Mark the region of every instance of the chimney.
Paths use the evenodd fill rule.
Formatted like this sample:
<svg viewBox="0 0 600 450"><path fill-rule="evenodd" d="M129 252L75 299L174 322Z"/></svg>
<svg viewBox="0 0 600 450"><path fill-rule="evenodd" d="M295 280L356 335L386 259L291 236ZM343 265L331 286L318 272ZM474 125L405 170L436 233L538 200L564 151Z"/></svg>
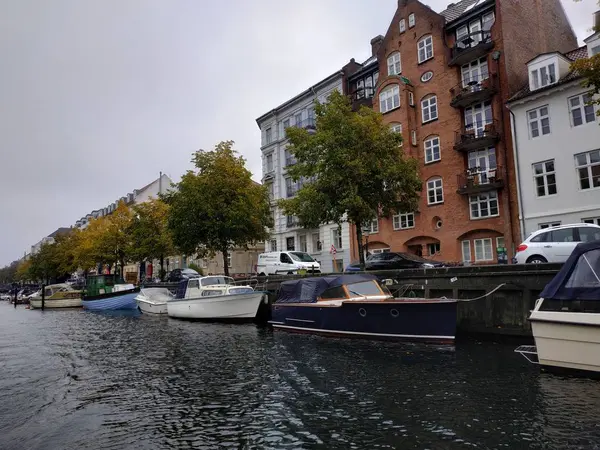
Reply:
<svg viewBox="0 0 600 450"><path fill-rule="evenodd" d="M382 35L379 35L375 37L370 41L372 49L372 56L376 56L382 44L384 39Z"/></svg>
<svg viewBox="0 0 600 450"><path fill-rule="evenodd" d="M594 14L594 32L596 32L600 31L600 11L596 11Z"/></svg>

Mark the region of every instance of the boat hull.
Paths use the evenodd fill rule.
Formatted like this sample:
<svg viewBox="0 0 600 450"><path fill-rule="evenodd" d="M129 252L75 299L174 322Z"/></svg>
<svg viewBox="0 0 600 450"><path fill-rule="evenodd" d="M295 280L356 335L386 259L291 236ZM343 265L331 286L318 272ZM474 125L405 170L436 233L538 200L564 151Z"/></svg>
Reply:
<svg viewBox="0 0 600 450"><path fill-rule="evenodd" d="M185 319L214 320L251 320L255 318L259 307L265 296L264 292L255 292L247 294L221 295L217 296L208 296L189 299L176 299L167 301L167 309L169 317Z"/></svg>
<svg viewBox="0 0 600 450"><path fill-rule="evenodd" d="M530 318L539 364L548 368L555 368L600 373L600 314L561 312L534 311Z"/></svg>
<svg viewBox="0 0 600 450"><path fill-rule="evenodd" d="M332 336L394 340L405 340L435 342L451 342L455 341L457 302L452 300L426 301L399 301L372 302L350 301L335 305L321 306L317 303L307 304L273 304L271 325L277 330L310 333Z"/></svg>
<svg viewBox="0 0 600 450"><path fill-rule="evenodd" d="M135 299L139 292L139 288L131 289L132 290L113 292L114 293L104 294L88 298L84 298L82 302L84 309L93 311L114 310L136 310L138 307Z"/></svg>
<svg viewBox="0 0 600 450"><path fill-rule="evenodd" d="M153 302L148 300L137 298L136 300L139 308L143 313L154 314L167 314L167 302Z"/></svg>
<svg viewBox="0 0 600 450"><path fill-rule="evenodd" d="M44 308L73 308L82 307L82 298L64 298L62 299L50 299L44 300ZM30 305L32 309L42 309L42 299L30 299Z"/></svg>

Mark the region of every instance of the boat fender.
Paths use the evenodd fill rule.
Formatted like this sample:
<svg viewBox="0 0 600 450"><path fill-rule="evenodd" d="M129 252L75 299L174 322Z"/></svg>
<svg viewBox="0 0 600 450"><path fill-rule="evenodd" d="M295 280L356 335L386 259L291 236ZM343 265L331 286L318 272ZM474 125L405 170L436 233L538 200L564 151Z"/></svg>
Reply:
<svg viewBox="0 0 600 450"><path fill-rule="evenodd" d="M266 305L268 305L269 301L268 296L269 295L265 294L263 296L262 302Z"/></svg>

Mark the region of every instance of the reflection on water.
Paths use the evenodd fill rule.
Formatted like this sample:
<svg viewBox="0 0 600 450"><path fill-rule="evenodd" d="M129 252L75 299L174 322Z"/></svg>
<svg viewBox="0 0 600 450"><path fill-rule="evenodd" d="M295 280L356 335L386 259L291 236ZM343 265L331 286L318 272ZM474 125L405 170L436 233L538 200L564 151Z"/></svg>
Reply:
<svg viewBox="0 0 600 450"><path fill-rule="evenodd" d="M97 449L274 448L370 449L387 448L595 448L600 442L599 420L600 390L596 381L540 374L535 366L528 365L509 345L461 343L454 347L342 340L272 332L253 326L180 322L163 317L95 314L79 311L30 311L1 304L0 309L0 449Z"/></svg>

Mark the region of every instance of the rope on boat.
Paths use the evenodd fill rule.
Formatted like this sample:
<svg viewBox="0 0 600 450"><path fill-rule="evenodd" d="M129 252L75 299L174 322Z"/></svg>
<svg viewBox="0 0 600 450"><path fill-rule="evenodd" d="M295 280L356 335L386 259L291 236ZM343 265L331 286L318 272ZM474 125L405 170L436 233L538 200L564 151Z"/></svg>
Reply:
<svg viewBox="0 0 600 450"><path fill-rule="evenodd" d="M457 301L464 302L469 302L482 299L491 295L502 287L506 285L508 283L501 283L492 290L483 295L480 296L475 298L467 299L456 299ZM445 297L440 297L443 299L448 299Z"/></svg>

